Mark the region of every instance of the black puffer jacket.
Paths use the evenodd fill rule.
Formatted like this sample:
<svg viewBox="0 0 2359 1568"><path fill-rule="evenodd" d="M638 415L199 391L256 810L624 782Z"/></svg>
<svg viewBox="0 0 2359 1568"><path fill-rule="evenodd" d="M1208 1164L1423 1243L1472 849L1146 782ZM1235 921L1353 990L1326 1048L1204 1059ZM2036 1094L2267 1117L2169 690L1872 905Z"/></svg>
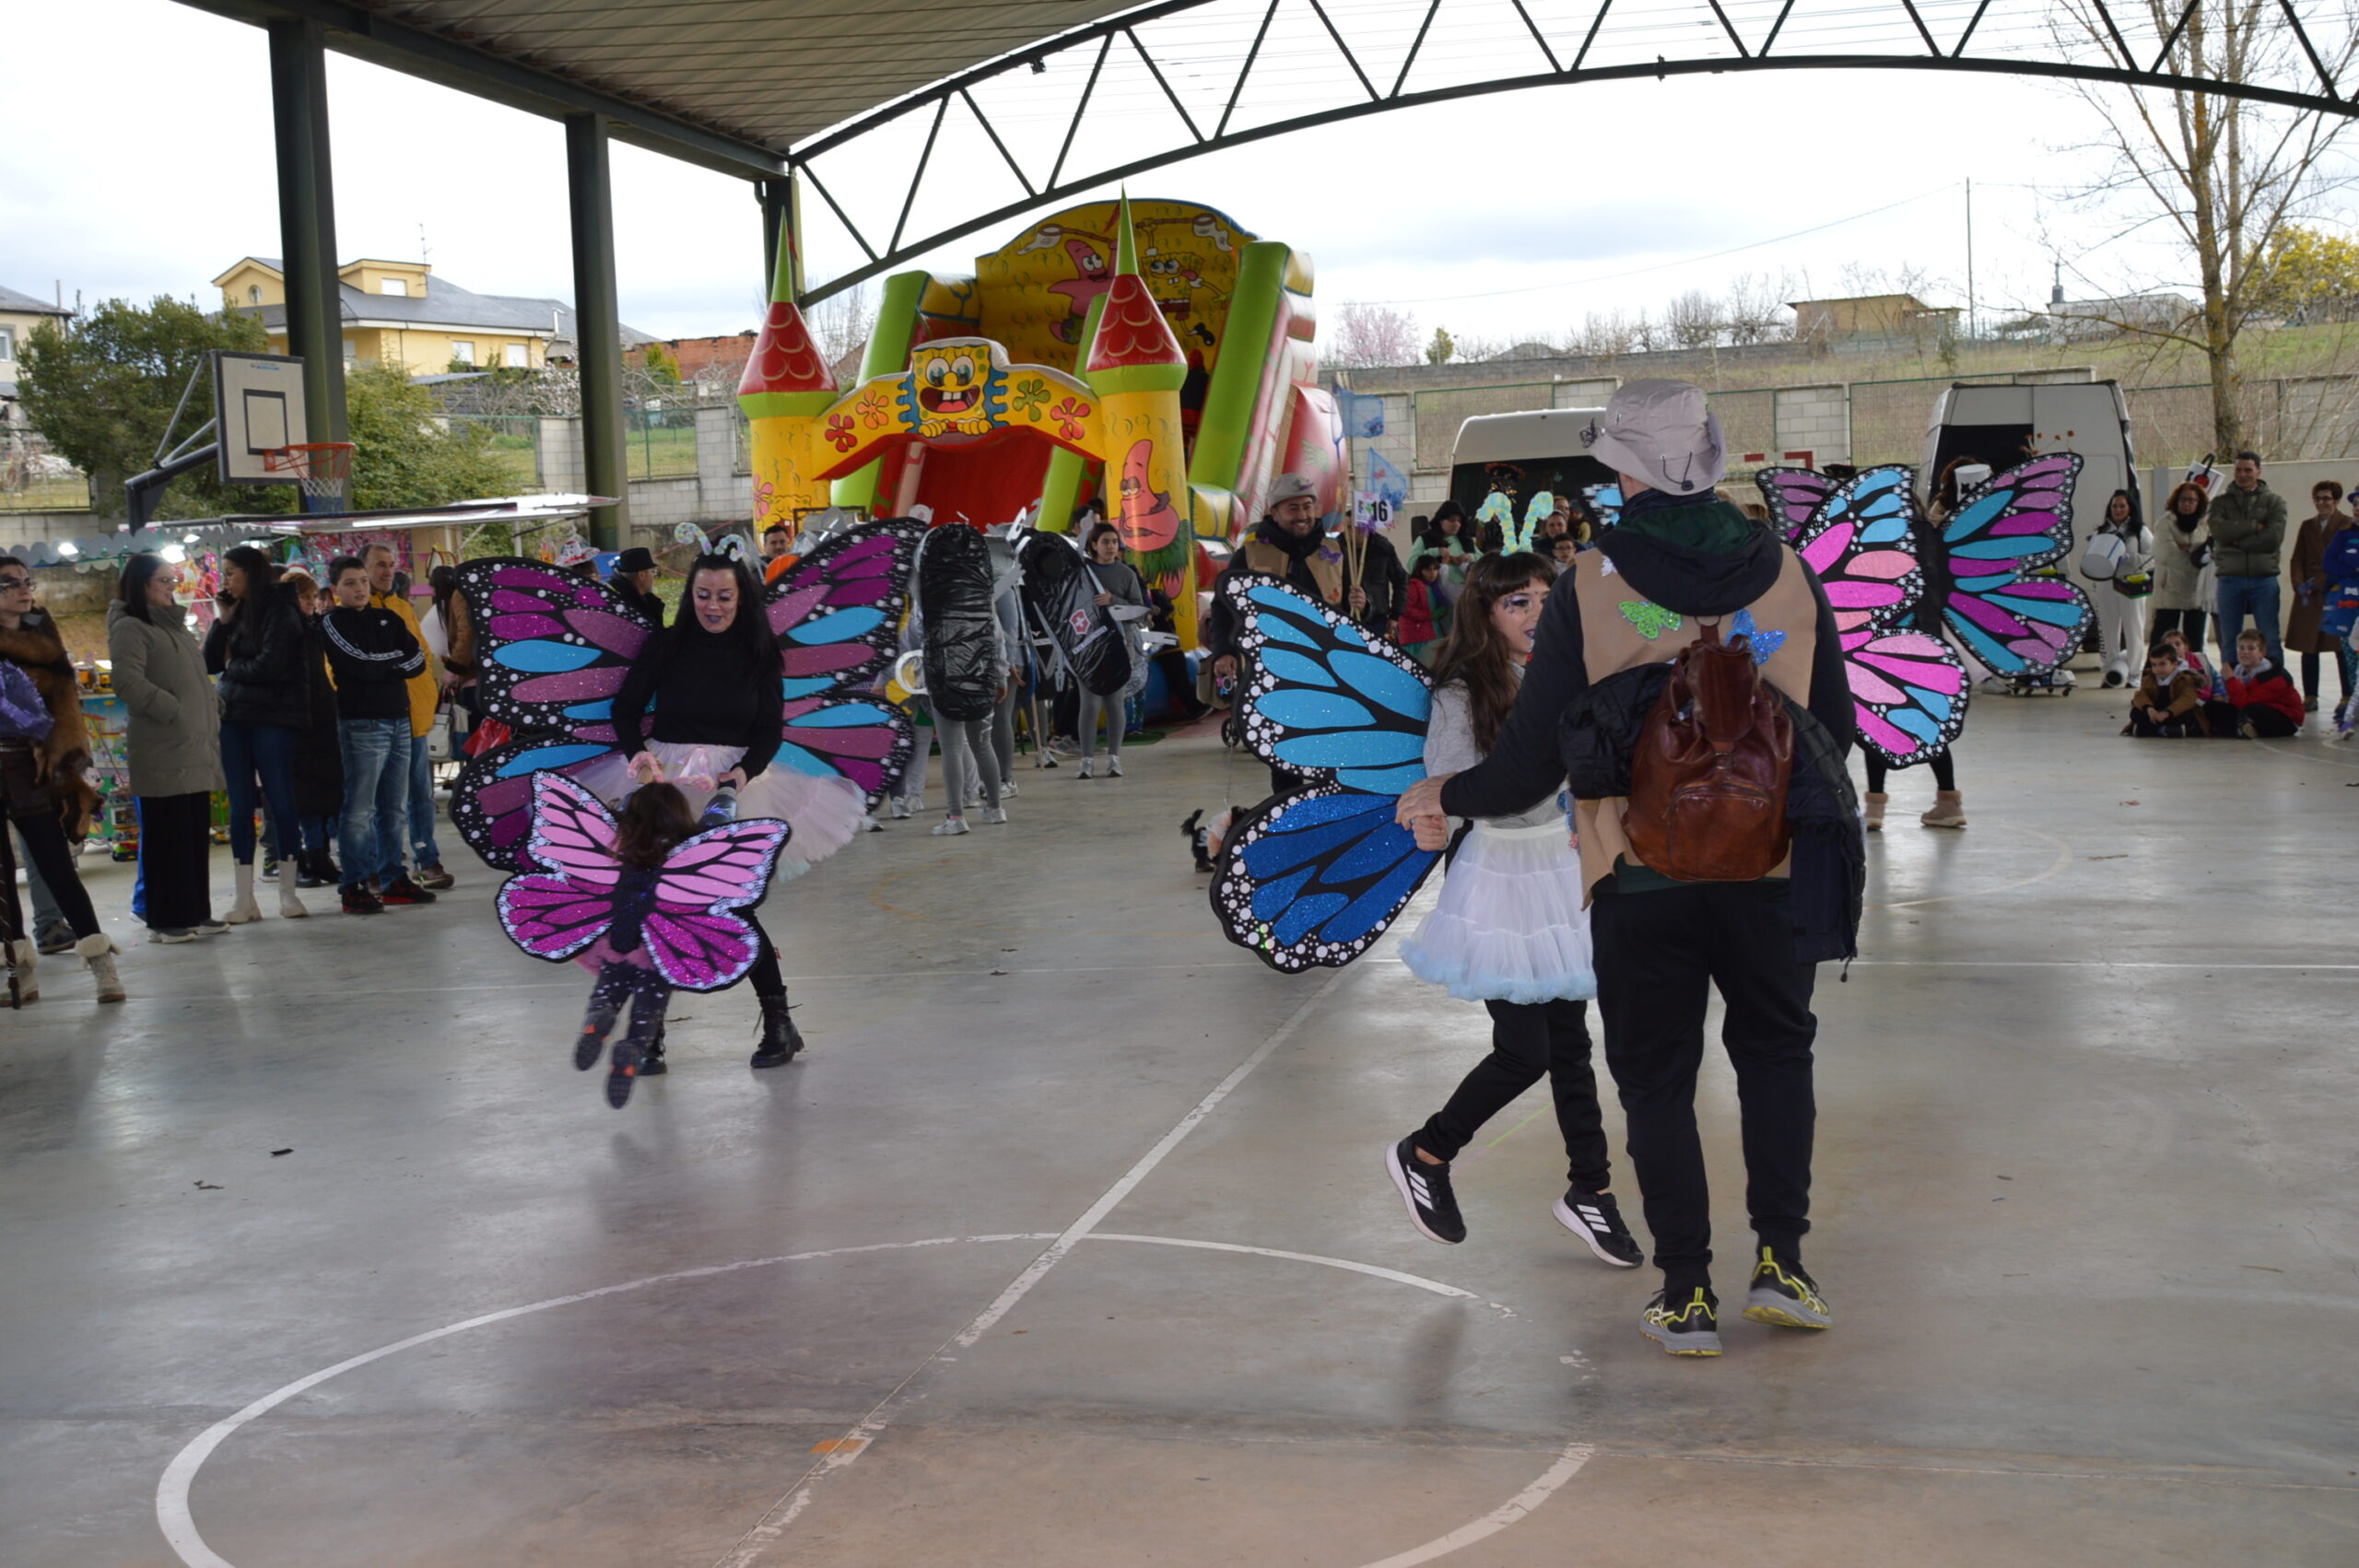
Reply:
<svg viewBox="0 0 2359 1568"><path fill-rule="evenodd" d="M303 621L299 606L276 585L260 606L241 605L232 620L214 622L204 648L207 672L219 676L217 686L223 722L300 729L308 722L310 693L303 664L306 643Z"/></svg>

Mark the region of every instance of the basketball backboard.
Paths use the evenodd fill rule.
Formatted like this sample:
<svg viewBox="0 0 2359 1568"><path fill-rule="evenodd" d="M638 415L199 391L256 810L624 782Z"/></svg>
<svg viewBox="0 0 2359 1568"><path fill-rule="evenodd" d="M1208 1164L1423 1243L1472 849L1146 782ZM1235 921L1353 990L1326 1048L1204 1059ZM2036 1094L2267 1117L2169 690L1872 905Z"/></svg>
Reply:
<svg viewBox="0 0 2359 1568"><path fill-rule="evenodd" d="M217 351L214 355L214 390L217 424L217 469L219 483L248 485L297 483L297 474L266 466L265 453L309 440L304 403L304 361L299 357Z"/></svg>

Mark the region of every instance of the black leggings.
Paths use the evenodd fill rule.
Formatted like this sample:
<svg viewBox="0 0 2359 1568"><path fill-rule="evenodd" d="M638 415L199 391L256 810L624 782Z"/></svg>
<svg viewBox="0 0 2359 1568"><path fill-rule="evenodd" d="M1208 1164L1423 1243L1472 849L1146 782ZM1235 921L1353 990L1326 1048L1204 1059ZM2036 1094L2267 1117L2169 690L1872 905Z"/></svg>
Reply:
<svg viewBox="0 0 2359 1568"><path fill-rule="evenodd" d="M1484 1124L1545 1076L1550 1080L1557 1123L1567 1153L1569 1182L1591 1193L1606 1190L1610 1178L1609 1153L1597 1096L1584 1001L1558 1000L1534 1004L1486 1001L1493 1022L1492 1052L1465 1077L1446 1104L1415 1136L1419 1148L1445 1162L1454 1158Z"/></svg>
<svg viewBox="0 0 2359 1568"><path fill-rule="evenodd" d="M759 954L748 974L757 997L765 1000L783 1000L786 992L776 946L757 919L749 913L745 917L759 942Z"/></svg>
<svg viewBox="0 0 2359 1568"><path fill-rule="evenodd" d="M2320 653L2313 651L2300 654L2300 678L2306 698L2314 704L2319 699L2321 680ZM2347 643L2339 643L2335 649L2337 667L2342 698L2347 702L2353 692L2354 658L2353 651Z"/></svg>
<svg viewBox="0 0 2359 1568"><path fill-rule="evenodd" d="M1928 760L1939 790L1955 792L1956 787L1954 760L1951 753L1946 748ZM1870 748L1865 750L1868 792L1884 794L1889 765Z"/></svg>
<svg viewBox="0 0 2359 1568"><path fill-rule="evenodd" d="M9 819L22 838L30 861L78 939L98 933L100 927L94 909L79 878L59 819L53 810L43 811ZM5 878L5 902L11 930L20 937L32 935L25 924L13 873Z"/></svg>

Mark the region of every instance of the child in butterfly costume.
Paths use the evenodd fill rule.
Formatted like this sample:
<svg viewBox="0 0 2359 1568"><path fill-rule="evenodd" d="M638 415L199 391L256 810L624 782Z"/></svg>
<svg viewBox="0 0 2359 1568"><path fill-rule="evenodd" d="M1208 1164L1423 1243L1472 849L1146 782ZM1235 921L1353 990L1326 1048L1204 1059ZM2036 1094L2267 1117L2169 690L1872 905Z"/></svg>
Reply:
<svg viewBox="0 0 2359 1568"><path fill-rule="evenodd" d="M783 821L734 821L735 791L725 788L714 795L699 823L679 788L658 781L634 791L617 819L583 786L546 770L534 776L529 854L535 868L510 879L497 899L502 927L522 951L548 961L576 960L598 976L575 1047L574 1066L585 1071L595 1063L613 1027L628 1009L628 1031L614 1046L605 1095L620 1110L657 1046L669 1000L675 986L710 992L734 984L752 968L764 943L747 911L759 902L791 829Z"/></svg>
<svg viewBox="0 0 2359 1568"><path fill-rule="evenodd" d="M459 578L475 624L485 711L515 730L517 738L470 761L453 795L453 817L475 852L502 869L528 870L535 775L557 770L612 804L646 781L675 783L696 810L723 783L736 785L745 814L792 822L794 845L772 861L791 876L835 851L858 832L868 804L890 788L907 764L912 741L907 718L866 692L894 647L920 526L887 521L834 536L763 590L737 560L710 554L693 563L675 625L658 633L604 585L534 562L501 557L465 563ZM749 919L757 942L752 975L762 1019L753 1066L780 1066L800 1050L774 946ZM640 1075L663 1071L659 1040Z"/></svg>

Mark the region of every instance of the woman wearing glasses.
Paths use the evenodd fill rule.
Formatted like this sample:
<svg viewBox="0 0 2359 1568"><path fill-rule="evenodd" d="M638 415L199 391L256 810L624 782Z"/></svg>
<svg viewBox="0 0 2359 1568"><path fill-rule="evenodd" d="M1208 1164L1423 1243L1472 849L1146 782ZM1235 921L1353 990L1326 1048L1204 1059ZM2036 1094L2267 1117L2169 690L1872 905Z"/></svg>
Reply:
<svg viewBox="0 0 2359 1568"><path fill-rule="evenodd" d="M0 726L0 801L76 938L73 951L88 964L103 1003L126 999L112 961L117 949L100 927L76 871L69 840L85 838L97 794L85 777L90 758L76 674L53 619L35 607L29 568L19 558L0 556L0 657L28 677L41 707L38 713L9 713ZM0 877L0 897L7 913L21 1001L38 999L35 942L25 933L13 872Z"/></svg>

